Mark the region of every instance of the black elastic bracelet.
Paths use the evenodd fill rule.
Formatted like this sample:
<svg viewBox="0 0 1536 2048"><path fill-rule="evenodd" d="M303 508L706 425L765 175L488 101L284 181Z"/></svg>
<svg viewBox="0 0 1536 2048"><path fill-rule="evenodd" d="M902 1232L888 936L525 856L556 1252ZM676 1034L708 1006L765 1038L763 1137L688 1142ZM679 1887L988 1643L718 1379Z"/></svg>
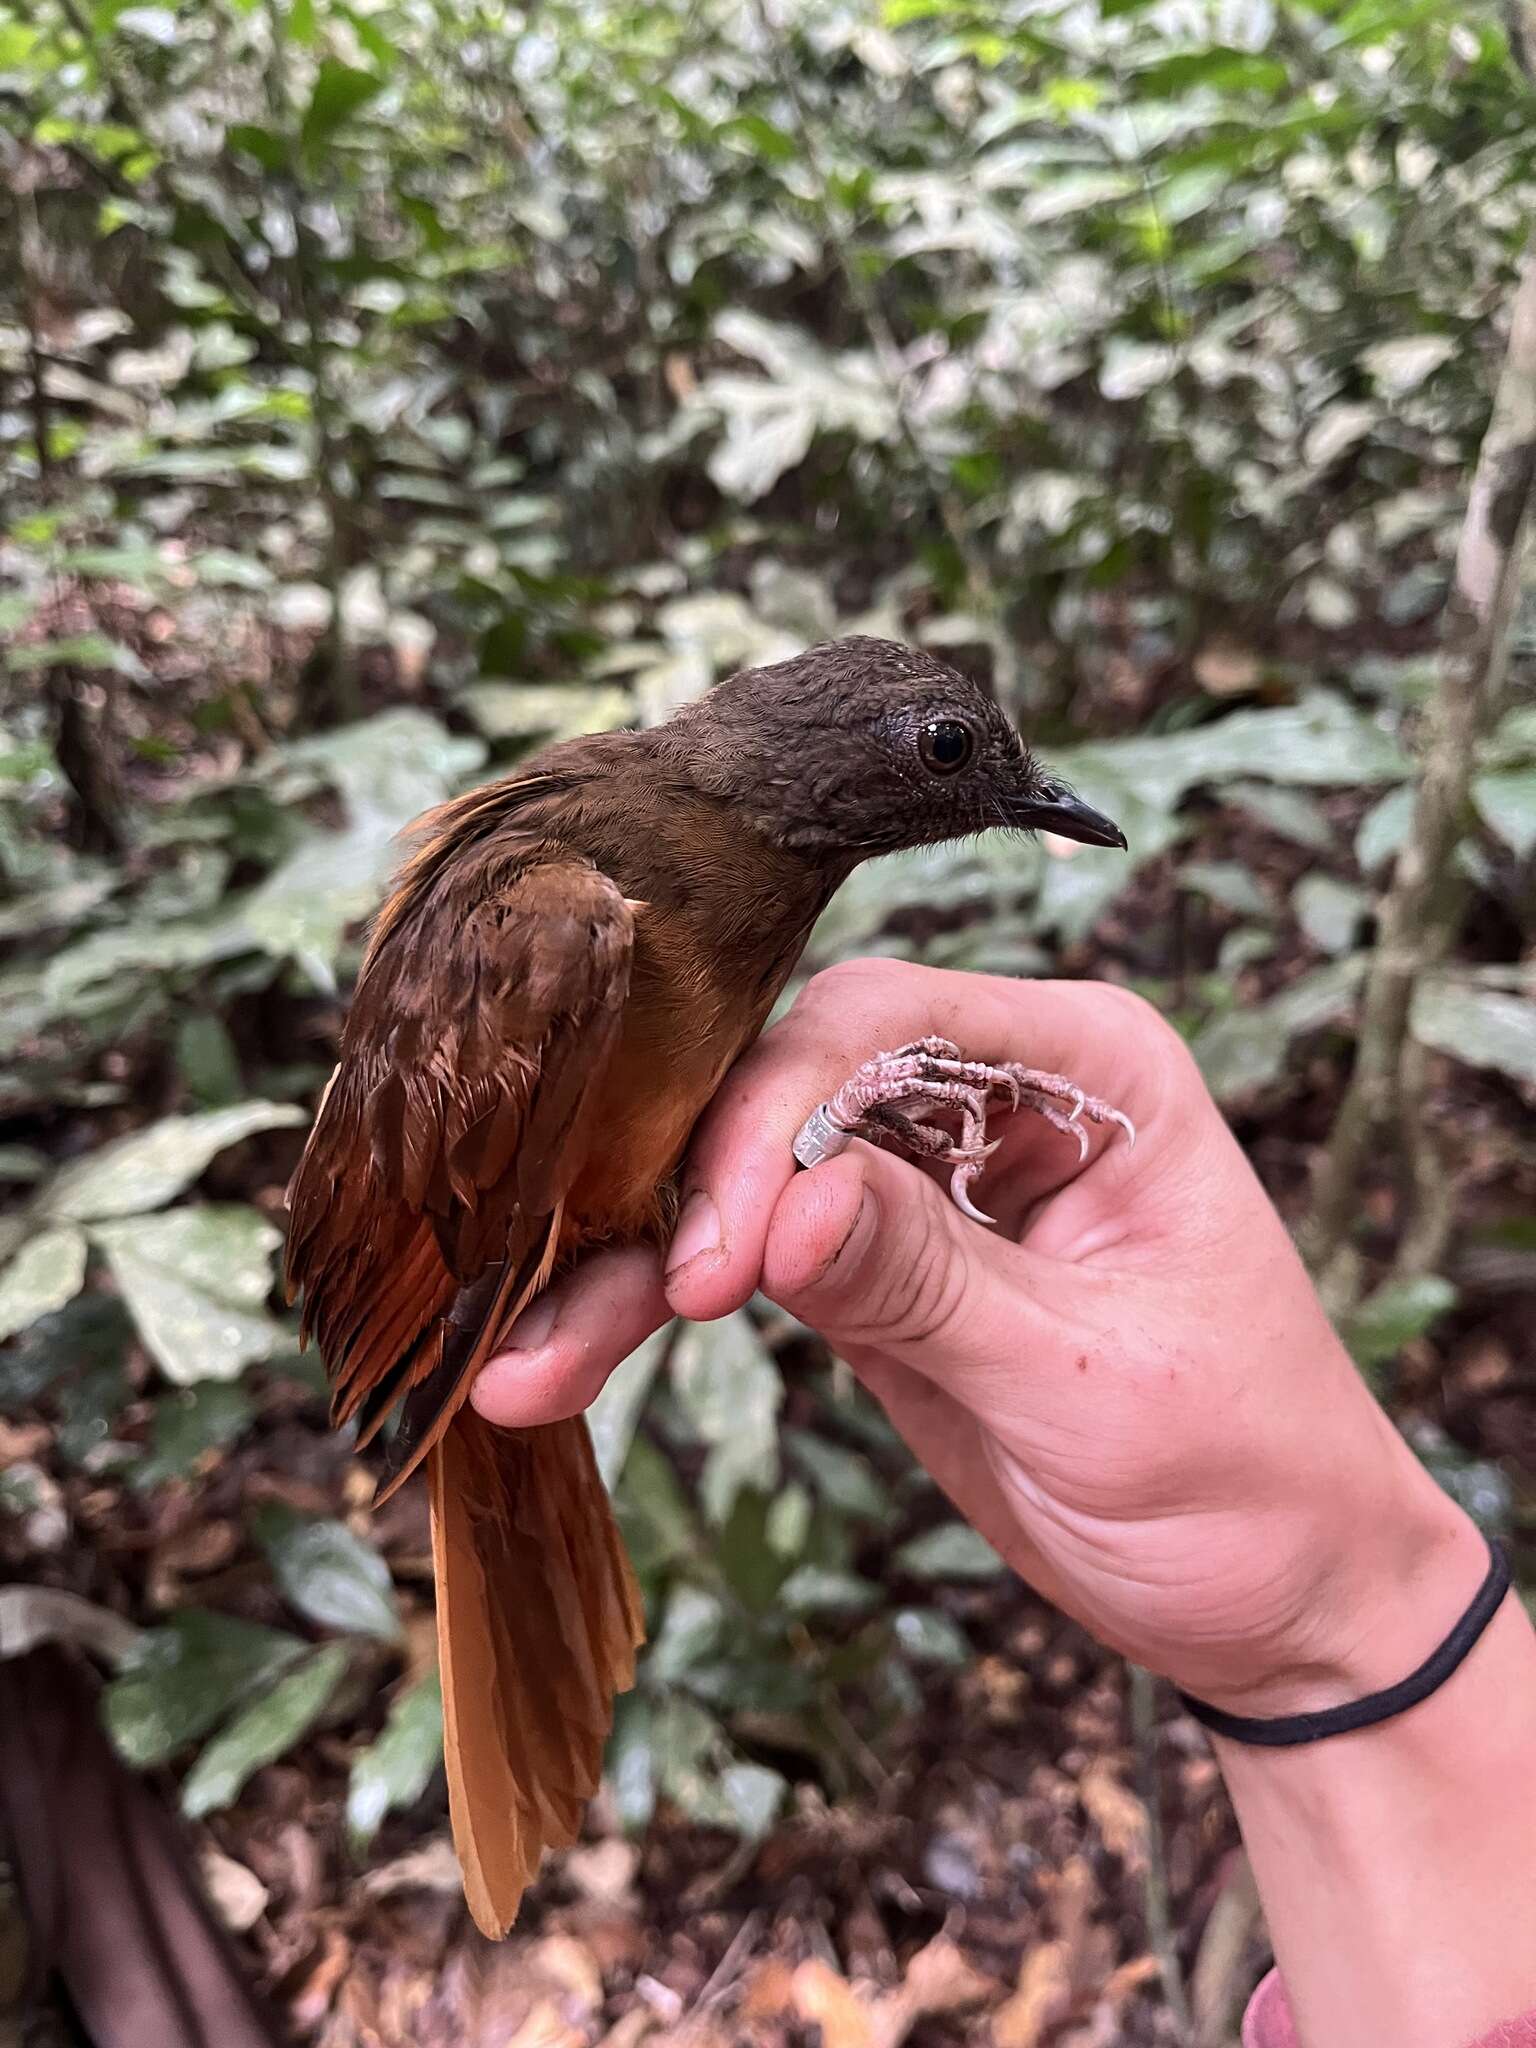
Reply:
<svg viewBox="0 0 1536 2048"><path fill-rule="evenodd" d="M1334 1709L1270 1718L1245 1717L1229 1713L1182 1692L1178 1695L1186 1710L1215 1733L1249 1745L1272 1747L1295 1746L1357 1731L1403 1713L1436 1691L1460 1666L1492 1620L1510 1586L1510 1564L1500 1547L1489 1539L1490 1568L1470 1606L1441 1645L1409 1677L1381 1691Z"/></svg>

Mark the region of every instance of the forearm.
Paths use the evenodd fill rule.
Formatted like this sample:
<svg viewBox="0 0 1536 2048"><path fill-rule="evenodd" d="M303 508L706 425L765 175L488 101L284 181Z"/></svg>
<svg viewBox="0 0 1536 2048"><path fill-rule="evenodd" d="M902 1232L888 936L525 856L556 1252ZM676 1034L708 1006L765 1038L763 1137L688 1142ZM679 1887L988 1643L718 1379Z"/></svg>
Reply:
<svg viewBox="0 0 1536 2048"><path fill-rule="evenodd" d="M1536 2003L1536 1631L1512 1593L1466 1661L1438 1692L1410 1711L1373 1729L1292 1749L1264 1750L1218 1739L1216 1746L1255 1870L1277 1959L1303 2048L1358 2048L1366 2042L1399 2048L1458 2048Z"/></svg>

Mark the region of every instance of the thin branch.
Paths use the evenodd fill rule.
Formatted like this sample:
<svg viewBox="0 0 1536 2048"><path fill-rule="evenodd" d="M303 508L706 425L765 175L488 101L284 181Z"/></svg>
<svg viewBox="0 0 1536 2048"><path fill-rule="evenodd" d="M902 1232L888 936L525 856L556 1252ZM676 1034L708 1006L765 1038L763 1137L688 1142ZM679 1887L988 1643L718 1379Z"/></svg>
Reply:
<svg viewBox="0 0 1536 2048"><path fill-rule="evenodd" d="M1156 1683L1151 1674L1139 1665L1128 1663L1130 1717L1138 1792L1147 1817L1146 1855L1143 1876L1143 1891L1148 1943L1159 1964L1165 2000L1183 2042L1192 2040L1192 2021L1189 2000L1172 1924L1156 1756Z"/></svg>
<svg viewBox="0 0 1536 2048"><path fill-rule="evenodd" d="M1525 253L1514 299L1507 351L1475 471L1444 622L1438 680L1408 833L1379 909L1378 937L1365 986L1354 1069L1315 1180L1313 1212L1302 1242L1336 1309L1350 1233L1359 1207L1359 1182L1376 1137L1393 1117L1417 1134L1424 1114L1423 1064L1411 1050L1410 1017L1414 994L1423 976L1446 956L1455 940L1462 900L1451 866L1468 810L1477 743L1497 717L1509 663L1510 630L1520 592L1520 570L1536 481L1536 243L1534 238ZM1421 1161L1418 1176L1422 1183L1436 1172Z"/></svg>

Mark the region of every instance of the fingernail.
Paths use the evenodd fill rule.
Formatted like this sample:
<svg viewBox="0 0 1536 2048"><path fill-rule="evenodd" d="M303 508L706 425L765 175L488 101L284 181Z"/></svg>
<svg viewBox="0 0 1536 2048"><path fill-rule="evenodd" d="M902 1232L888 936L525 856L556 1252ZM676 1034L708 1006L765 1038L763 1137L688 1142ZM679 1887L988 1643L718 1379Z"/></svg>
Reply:
<svg viewBox="0 0 1536 2048"><path fill-rule="evenodd" d="M704 1190L696 1190L684 1203L666 1260L665 1273L667 1279L697 1256L719 1249L722 1235L718 1212L710 1196Z"/></svg>
<svg viewBox="0 0 1536 2048"><path fill-rule="evenodd" d="M542 1348L553 1332L557 1315L557 1303L546 1296L534 1302L516 1320L498 1347L497 1357L513 1353L529 1354Z"/></svg>

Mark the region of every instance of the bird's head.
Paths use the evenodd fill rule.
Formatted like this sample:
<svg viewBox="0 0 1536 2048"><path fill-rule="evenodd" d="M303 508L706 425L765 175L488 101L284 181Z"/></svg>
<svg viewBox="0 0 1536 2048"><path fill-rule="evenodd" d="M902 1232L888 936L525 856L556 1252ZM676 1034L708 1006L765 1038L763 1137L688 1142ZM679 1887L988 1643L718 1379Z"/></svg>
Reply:
<svg viewBox="0 0 1536 2048"><path fill-rule="evenodd" d="M864 858L1002 828L1047 831L1092 845L1125 848L1124 836L1113 822L1083 802L1035 758L995 703L974 683L930 655L891 641L857 635L813 648L790 660L735 675L673 717L656 735L664 754L691 780L738 803L745 817L776 844L849 868Z"/></svg>

